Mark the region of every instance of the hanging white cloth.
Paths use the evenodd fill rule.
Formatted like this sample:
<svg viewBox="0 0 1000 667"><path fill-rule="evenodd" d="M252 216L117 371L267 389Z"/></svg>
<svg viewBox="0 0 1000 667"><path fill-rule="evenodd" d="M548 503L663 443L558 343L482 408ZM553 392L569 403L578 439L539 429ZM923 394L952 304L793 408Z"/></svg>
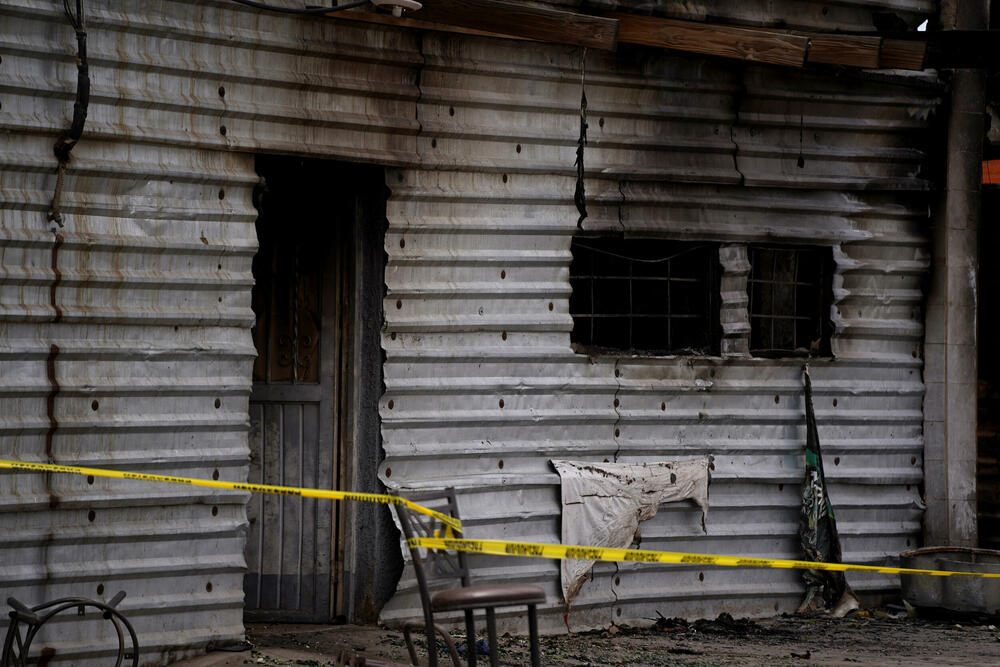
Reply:
<svg viewBox="0 0 1000 667"><path fill-rule="evenodd" d="M707 517L710 456L691 460L634 464L604 463L552 460L561 479L562 499L562 544L618 548L627 548L636 538L640 522L653 517L661 503L691 499L702 509L703 528ZM565 600L568 604L578 593L594 563L588 560L564 559L561 565L561 579Z"/></svg>

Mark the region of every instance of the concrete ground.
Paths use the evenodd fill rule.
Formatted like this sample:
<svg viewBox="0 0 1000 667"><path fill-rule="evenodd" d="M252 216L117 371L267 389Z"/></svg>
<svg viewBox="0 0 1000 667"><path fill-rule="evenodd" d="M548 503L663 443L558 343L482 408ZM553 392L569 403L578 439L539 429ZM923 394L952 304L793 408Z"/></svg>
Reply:
<svg viewBox="0 0 1000 667"><path fill-rule="evenodd" d="M964 667L1000 664L1000 635L995 618L944 617L912 618L880 611L863 611L843 618L785 616L753 621L722 616L714 620L689 622L679 619L664 619L646 628L616 627L612 630L542 637L542 664L570 667L624 665L635 667L733 665L768 666L775 665L900 666L960 665ZM185 667L230 667L250 665L288 666L295 665L331 665L344 649L376 660L409 664L401 633L376 626L277 624L248 626L251 648L241 652L218 651L176 664ZM503 665L528 665L528 647L526 638L505 636L500 640L500 660ZM441 665L452 664L442 652ZM485 655L478 664L489 664ZM422 661L425 655L420 641Z"/></svg>

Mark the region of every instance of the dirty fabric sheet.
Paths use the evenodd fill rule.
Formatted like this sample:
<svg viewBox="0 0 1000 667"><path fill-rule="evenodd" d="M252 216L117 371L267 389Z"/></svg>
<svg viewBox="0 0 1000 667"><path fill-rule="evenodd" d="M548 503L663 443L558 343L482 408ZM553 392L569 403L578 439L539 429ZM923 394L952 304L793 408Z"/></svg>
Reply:
<svg viewBox="0 0 1000 667"><path fill-rule="evenodd" d="M582 462L552 460L561 479L562 499L562 544L620 548L628 548L638 536L640 522L654 517L661 503L689 499L694 501L702 510L703 529L708 510L709 456L693 460L631 464ZM588 560L563 559L561 563L561 581L565 600L568 604L578 593L594 563Z"/></svg>

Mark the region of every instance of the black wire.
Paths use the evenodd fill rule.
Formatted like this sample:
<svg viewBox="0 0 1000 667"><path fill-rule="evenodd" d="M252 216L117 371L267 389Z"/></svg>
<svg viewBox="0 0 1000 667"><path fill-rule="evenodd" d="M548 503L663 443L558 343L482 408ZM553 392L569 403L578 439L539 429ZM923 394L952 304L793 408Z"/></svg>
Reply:
<svg viewBox="0 0 1000 667"><path fill-rule="evenodd" d="M233 2L258 9L280 13L299 15L323 15L370 4L370 0L358 0L346 4L328 7L293 8L289 8L265 4L254 0L230 0Z"/></svg>
<svg viewBox="0 0 1000 667"><path fill-rule="evenodd" d="M596 247L589 246L579 241L575 241L575 245L596 253L602 254L629 261L640 263L656 264L666 262L689 253L705 248L707 244L696 245L666 257L645 259L628 256L616 253Z"/></svg>
<svg viewBox="0 0 1000 667"><path fill-rule="evenodd" d="M71 4L71 0L63 0L64 11L68 19L75 30L79 31L84 29L84 19L83 8L81 0L77 0L76 5L76 13L74 14Z"/></svg>

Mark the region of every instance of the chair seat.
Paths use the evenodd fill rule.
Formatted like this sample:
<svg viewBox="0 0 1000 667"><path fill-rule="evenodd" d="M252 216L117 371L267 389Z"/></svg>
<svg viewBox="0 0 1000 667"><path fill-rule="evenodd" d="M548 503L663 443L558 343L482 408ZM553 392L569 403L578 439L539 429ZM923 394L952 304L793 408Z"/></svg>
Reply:
<svg viewBox="0 0 1000 667"><path fill-rule="evenodd" d="M529 584L497 584L455 588L439 592L432 596L431 603L433 609L439 611L473 609L506 606L537 604L545 602L545 594L542 588Z"/></svg>

